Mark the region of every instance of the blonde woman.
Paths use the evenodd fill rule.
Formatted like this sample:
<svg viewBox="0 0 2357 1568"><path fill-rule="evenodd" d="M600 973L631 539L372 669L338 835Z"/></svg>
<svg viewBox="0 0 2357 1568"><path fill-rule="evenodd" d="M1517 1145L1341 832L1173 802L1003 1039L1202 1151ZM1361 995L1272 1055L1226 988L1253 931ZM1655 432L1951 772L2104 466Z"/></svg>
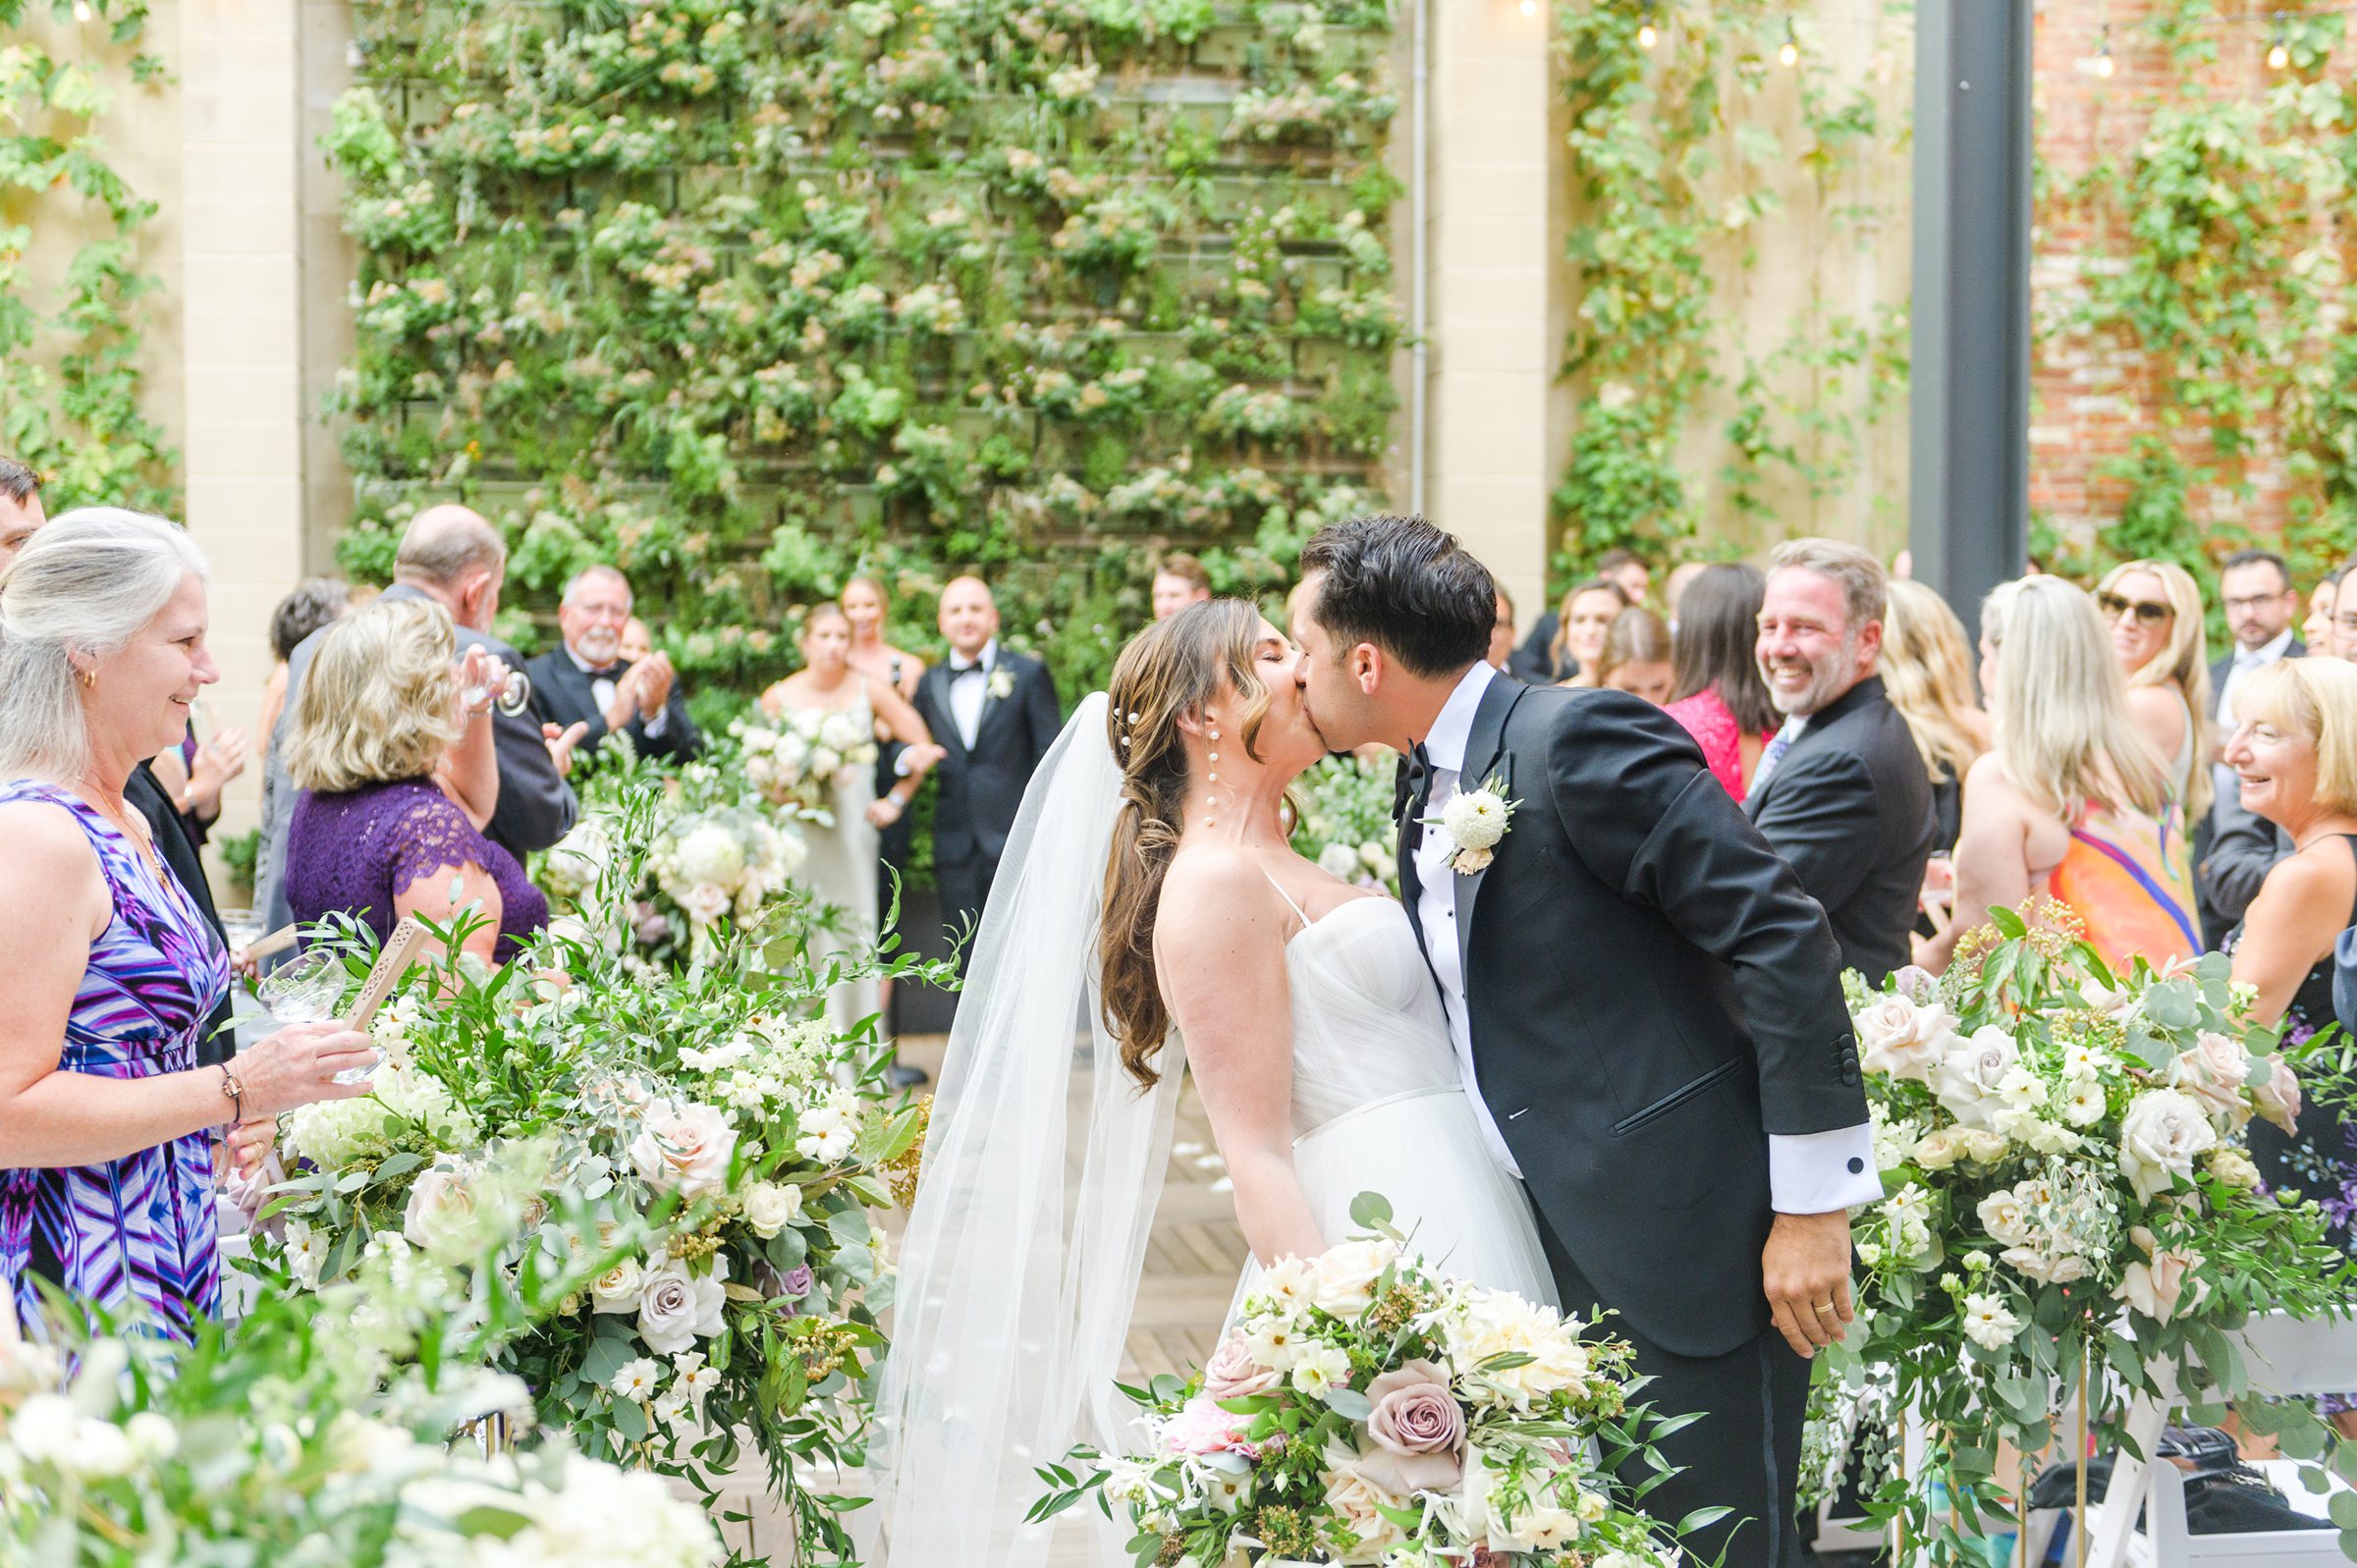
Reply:
<svg viewBox="0 0 2357 1568"><path fill-rule="evenodd" d="M2170 563L2146 560L2126 563L2112 568L2102 580L2096 598L2127 684L2130 710L2141 731L2164 760L2185 821L2198 823L2208 812L2214 792L2207 761L2211 747L2202 716L2213 712L2202 593L2189 572Z"/></svg>
<svg viewBox="0 0 2357 1568"><path fill-rule="evenodd" d="M1888 697L1904 718L1932 781L1938 828L1935 853L1952 850L1960 828L1962 782L1974 761L1993 744L1989 716L1974 700L1972 656L1962 623L1939 593L1910 579L1893 579L1887 585L1888 605L1880 669Z"/></svg>
<svg viewBox="0 0 2357 1568"><path fill-rule="evenodd" d="M2130 713L2125 682L2101 618L2085 591L2057 577L2035 576L2000 586L1983 605L1982 682L1992 696L1995 746L1968 769L1954 866L1955 914L1934 937L1916 939L1916 959L1936 972L1945 970L1957 939L1998 907L2020 908L2033 893L2046 893L2072 911L2107 963L2122 965L2139 953L2158 965L2201 950L2181 807L2170 789L2167 774Z"/></svg>
<svg viewBox="0 0 2357 1568"><path fill-rule="evenodd" d="M466 948L490 962L504 962L548 920L547 902L511 852L483 836L500 792L490 695L503 688L506 673L496 658L476 648L459 667L453 622L439 604L421 597L381 600L339 621L325 632L301 686L285 762L299 790L288 838L287 896L295 918L307 925L334 911L348 915L384 937L411 912L446 922L472 904L484 921L466 940Z"/></svg>
<svg viewBox="0 0 2357 1568"><path fill-rule="evenodd" d="M1672 640L1669 625L1660 616L1641 606L1631 606L1613 619L1598 660L1596 684L1636 695L1657 706L1666 706L1675 686Z"/></svg>

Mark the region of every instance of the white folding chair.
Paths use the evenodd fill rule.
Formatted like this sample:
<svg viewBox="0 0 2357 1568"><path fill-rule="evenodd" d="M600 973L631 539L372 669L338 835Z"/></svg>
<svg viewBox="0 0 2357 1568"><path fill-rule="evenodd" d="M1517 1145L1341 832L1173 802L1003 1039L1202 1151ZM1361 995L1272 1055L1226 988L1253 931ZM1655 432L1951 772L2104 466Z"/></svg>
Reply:
<svg viewBox="0 0 2357 1568"><path fill-rule="evenodd" d="M2338 1563L2343 1560L2336 1530L2292 1530L2196 1536L2188 1529L2183 1476L2173 1464L2160 1462L2138 1467L2144 1494L2144 1528L2124 1542L2124 1560L2135 1568L2281 1568L2286 1565ZM2357 1389L2357 1320L2296 1321L2277 1313L2253 1321L2239 1335L2254 1384L2288 1398ZM2332 1492L2353 1489L2337 1476L2330 1476L2330 1489L2322 1494L2308 1491L2295 1461L2277 1459L2250 1461L2279 1489L2295 1511L2325 1519ZM2131 1462L2122 1454L2113 1486Z"/></svg>

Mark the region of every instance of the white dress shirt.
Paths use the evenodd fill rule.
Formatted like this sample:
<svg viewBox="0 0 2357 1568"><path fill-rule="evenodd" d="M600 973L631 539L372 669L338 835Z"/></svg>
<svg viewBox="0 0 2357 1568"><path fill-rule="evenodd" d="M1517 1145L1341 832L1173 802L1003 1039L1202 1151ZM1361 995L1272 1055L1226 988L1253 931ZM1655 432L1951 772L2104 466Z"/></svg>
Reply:
<svg viewBox="0 0 2357 1568"><path fill-rule="evenodd" d="M1444 832L1427 827L1414 857L1420 888L1417 907L1425 950L1439 984L1463 1087L1492 1155L1507 1172L1522 1174L1478 1088L1464 979L1455 933L1456 876L1445 865L1453 847ZM1768 1135L1772 1206L1780 1213L1818 1214L1878 1201L1884 1195L1873 1156L1870 1122L1807 1135ZM1469 668L1445 703L1424 742L1431 781L1424 817L1436 818L1458 787L1475 714L1497 671L1484 661Z"/></svg>
<svg viewBox="0 0 2357 1568"><path fill-rule="evenodd" d="M583 674L590 676L593 701L601 716L612 708L618 689L617 672L623 668L619 663L602 667L592 665L568 643L563 645L567 656ZM668 708L659 708L651 715L642 714L645 734L652 738L663 734Z"/></svg>
<svg viewBox="0 0 2357 1568"><path fill-rule="evenodd" d="M949 663L950 702L952 717L964 747L970 751L975 743L991 677L995 671L997 646L994 638L988 641L970 665L953 655ZM979 671L979 675L962 672Z"/></svg>
<svg viewBox="0 0 2357 1568"><path fill-rule="evenodd" d="M2232 703L2238 689L2248 676L2285 657L2294 635L2294 628L2288 627L2269 642L2255 649L2235 648L2231 666L2217 694L2215 718L2220 737L2230 734L2236 724ZM2231 768L2220 762L2214 764L2214 811L2225 802L2238 801L2239 780Z"/></svg>

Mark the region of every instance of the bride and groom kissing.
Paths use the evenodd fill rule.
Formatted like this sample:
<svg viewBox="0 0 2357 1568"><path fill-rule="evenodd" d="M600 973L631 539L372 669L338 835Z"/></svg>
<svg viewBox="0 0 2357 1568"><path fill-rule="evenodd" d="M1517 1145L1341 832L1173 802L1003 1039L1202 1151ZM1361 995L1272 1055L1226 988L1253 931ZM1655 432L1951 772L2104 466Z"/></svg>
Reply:
<svg viewBox="0 0 2357 1568"><path fill-rule="evenodd" d="M1043 1562L1046 1535L1015 1523L1038 1491L1030 1471L1081 1440L1118 1452L1132 1440L1114 1388L1167 1153L1182 1057L1226 1160L1252 1259L1237 1299L1266 1262L1317 1254L1351 1233L1351 1198L1378 1190L1436 1268L1577 1313L1614 1312L1657 1413L1704 1416L1658 1445L1678 1471L1644 1502L1657 1519L1727 1510L1686 1541L1701 1559L1787 1568L1800 1560L1793 1514L1809 1362L1850 1321L1848 1206L1880 1197L1836 946L1822 911L1712 777L1685 731L1649 703L1615 691L1526 687L1484 663L1496 607L1491 574L1449 535L1419 518L1362 517L1325 529L1308 544L1290 639L1241 601L1202 603L1142 632L1122 654L1107 693L1083 705L1034 781L976 944L905 1239L883 1404L881 1529L888 1561L911 1567ZM1375 741L1403 749L1399 902L1349 888L1289 851L1284 790L1323 755ZM1085 1115L1069 1115L1071 1021L1086 1008L1096 1072Z"/></svg>

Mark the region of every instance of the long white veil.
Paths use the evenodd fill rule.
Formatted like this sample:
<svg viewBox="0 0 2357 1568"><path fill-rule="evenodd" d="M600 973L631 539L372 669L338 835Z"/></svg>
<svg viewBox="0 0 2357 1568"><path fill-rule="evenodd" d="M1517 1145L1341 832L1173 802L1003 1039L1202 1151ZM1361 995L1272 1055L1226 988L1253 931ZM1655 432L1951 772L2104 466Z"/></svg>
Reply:
<svg viewBox="0 0 2357 1568"><path fill-rule="evenodd" d="M891 1351L881 1379L874 1465L882 1480L871 1517L883 1562L902 1568L1036 1568L1057 1532L1104 1528L1094 1508L1076 1509L1042 1527L1020 1523L1044 1488L1033 1472L1082 1440L1112 1452L1134 1446L1130 1406L1114 1388L1171 1139L1182 1064L1175 1031L1157 1060L1160 1085L1142 1094L1125 1072L1098 1008L1096 937L1122 776L1111 751L1104 693L1082 702L1028 785L977 936L932 1113L913 1214L904 1241ZM1094 1066L1085 1092L1072 1083L1076 1063Z"/></svg>

